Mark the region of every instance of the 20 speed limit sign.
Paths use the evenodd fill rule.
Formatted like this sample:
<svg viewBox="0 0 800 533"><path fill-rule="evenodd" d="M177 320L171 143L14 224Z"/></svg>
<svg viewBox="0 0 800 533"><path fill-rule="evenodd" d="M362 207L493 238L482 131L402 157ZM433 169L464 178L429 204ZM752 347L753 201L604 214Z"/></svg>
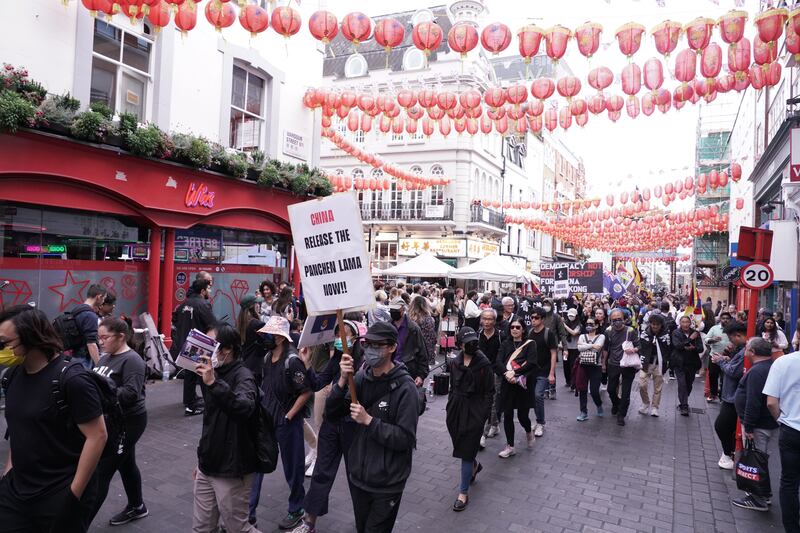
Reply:
<svg viewBox="0 0 800 533"><path fill-rule="evenodd" d="M773 271L768 264L761 262L751 262L741 269L740 275L740 279L744 286L750 289L756 290L760 290L765 288L772 284L774 277Z"/></svg>

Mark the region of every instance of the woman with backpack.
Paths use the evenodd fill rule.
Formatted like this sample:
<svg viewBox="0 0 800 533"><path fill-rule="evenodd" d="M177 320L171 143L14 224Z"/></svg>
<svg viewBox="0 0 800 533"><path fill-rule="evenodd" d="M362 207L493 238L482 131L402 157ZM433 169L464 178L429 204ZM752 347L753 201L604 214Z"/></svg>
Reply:
<svg viewBox="0 0 800 533"><path fill-rule="evenodd" d="M590 316L586 321L585 333L579 335L576 346L579 353L577 362L580 368L579 374L583 374L583 379L576 379L576 389L579 395L580 414L576 417L578 422L588 420L588 396L587 392L591 394L592 399L596 406L598 417L602 417L604 413L600 391L600 385L602 377L602 361L601 352L605 342L605 336L598 332L596 319Z"/></svg>
<svg viewBox="0 0 800 533"><path fill-rule="evenodd" d="M216 368L207 357L196 368L202 382L201 388L205 403L201 438L197 449L198 465L194 474L194 505L192 527L193 533L209 533L217 531L220 518L227 531L258 533L257 529L248 522L248 500L256 470L257 461L255 443L251 434L251 427L258 397L258 391L253 374L240 362L241 338L232 326L222 323L208 334L219 343Z"/></svg>
<svg viewBox="0 0 800 533"><path fill-rule="evenodd" d="M507 444L499 454L503 459L515 455L514 442L514 423L513 416L516 409L518 419L526 433L528 448L532 448L534 440L529 413L533 403L533 392L538 368L536 343L532 340L526 340L527 330L523 320L515 316L508 325L509 337L501 345L496 364L495 373L502 378L500 396L500 409L502 413Z"/></svg>
<svg viewBox="0 0 800 533"><path fill-rule="evenodd" d="M4 531L56 531L68 533L85 532L89 524L87 518L92 508L96 486L93 476L107 440L101 395L90 373L78 362L70 364L61 357L61 341L44 313L36 308L23 304L8 308L0 314L0 347L12 349L20 365L10 368L3 381L6 398L5 413L9 450L0 478L0 528ZM53 382L59 383L59 392L70 401L60 409L54 397Z"/></svg>
<svg viewBox="0 0 800 533"><path fill-rule="evenodd" d="M140 471L136 463L135 446L147 426L147 414L145 406L145 385L146 365L141 356L129 347L128 343L131 333L127 323L117 318L104 318L98 329L98 340L102 355L94 372L112 381L116 387L117 396L124 415L125 440L122 454L113 454L102 458L97 468L98 492L91 518L92 520L103 504L107 496L110 483L115 473L119 472L128 501L126 507L110 519L109 524L113 526L125 524L145 517L149 514L142 497L142 483Z"/></svg>

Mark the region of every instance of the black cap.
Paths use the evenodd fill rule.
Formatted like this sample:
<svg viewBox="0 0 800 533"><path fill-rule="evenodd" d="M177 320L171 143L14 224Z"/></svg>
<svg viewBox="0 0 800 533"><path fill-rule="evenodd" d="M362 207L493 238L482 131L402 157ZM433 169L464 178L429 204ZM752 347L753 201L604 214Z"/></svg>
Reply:
<svg viewBox="0 0 800 533"><path fill-rule="evenodd" d="M398 339L398 332L396 328L388 322L380 321L369 327L364 337L367 341L374 341L378 342L383 341L389 341L393 344L396 344Z"/></svg>
<svg viewBox="0 0 800 533"><path fill-rule="evenodd" d="M460 344L464 344L471 341L479 341L478 336L474 329L470 327L463 327L458 331L457 338L457 342Z"/></svg>

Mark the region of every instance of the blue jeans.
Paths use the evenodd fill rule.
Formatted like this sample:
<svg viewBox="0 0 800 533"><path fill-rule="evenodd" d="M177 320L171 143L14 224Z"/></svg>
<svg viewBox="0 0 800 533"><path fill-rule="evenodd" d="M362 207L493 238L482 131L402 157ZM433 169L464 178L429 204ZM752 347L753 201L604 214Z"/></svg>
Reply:
<svg viewBox="0 0 800 533"><path fill-rule="evenodd" d="M297 416L290 422L276 425L276 436L285 477L290 489L288 508L288 513L295 513L302 510L303 501L305 496L304 484L304 475L305 467L304 458L305 452L303 434L303 416ZM261 485L263 481L263 474L256 473L254 480L249 503L249 517L255 518L255 512L260 500Z"/></svg>
<svg viewBox="0 0 800 533"><path fill-rule="evenodd" d="M460 494L468 494L469 489L474 468L477 466L477 461L474 459L462 459L461 466Z"/></svg>
<svg viewBox="0 0 800 533"><path fill-rule="evenodd" d="M547 389L548 391L549 385L548 376L537 376L536 378L534 392L534 410L537 424L545 425L545 409L544 394Z"/></svg>

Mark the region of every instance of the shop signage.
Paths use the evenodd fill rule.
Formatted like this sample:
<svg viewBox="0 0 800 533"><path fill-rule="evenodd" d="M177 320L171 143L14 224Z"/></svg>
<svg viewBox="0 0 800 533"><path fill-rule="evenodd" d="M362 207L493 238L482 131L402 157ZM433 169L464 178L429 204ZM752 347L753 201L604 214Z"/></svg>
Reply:
<svg viewBox="0 0 800 533"><path fill-rule="evenodd" d="M283 153L292 157L306 161L307 159L307 151L305 137L301 135L288 131L284 131Z"/></svg>
<svg viewBox="0 0 800 533"><path fill-rule="evenodd" d="M800 182L800 128L796 127L791 129L790 138L790 171L789 182Z"/></svg>
<svg viewBox="0 0 800 533"><path fill-rule="evenodd" d="M467 256L467 241L462 239L399 239L398 255L403 256L416 256L421 253L428 252L443 257L448 257L459 258Z"/></svg>
<svg viewBox="0 0 800 533"><path fill-rule="evenodd" d="M603 292L603 262L542 262L540 265L540 288L542 292L549 294L553 294L556 269L568 268L569 293L593 293L598 294Z"/></svg>
<svg viewBox="0 0 800 533"><path fill-rule="evenodd" d="M370 265L363 234L363 225L355 195L344 193L288 206L288 211L296 257L299 267L308 314L318 315L340 310L346 311L367 308L374 305L373 287L371 278Z"/></svg>
<svg viewBox="0 0 800 533"><path fill-rule="evenodd" d="M375 241L378 242L397 242L399 234L395 232L381 232L376 234Z"/></svg>
<svg viewBox="0 0 800 533"><path fill-rule="evenodd" d="M467 240L467 257L473 259L481 259L491 255L499 254L499 245L495 244L471 240Z"/></svg>
<svg viewBox="0 0 800 533"><path fill-rule="evenodd" d="M214 208L215 192L209 190L209 188L202 182L198 184L191 182L187 191L185 198L185 204L187 208L204 207L210 209Z"/></svg>
<svg viewBox="0 0 800 533"><path fill-rule="evenodd" d="M425 210L425 218L429 219L444 218L444 213L445 205L426 205Z"/></svg>
<svg viewBox="0 0 800 533"><path fill-rule="evenodd" d="M61 254L66 253L66 245L60 244L53 244L44 246L36 245L26 245L25 248L26 253L41 254Z"/></svg>

